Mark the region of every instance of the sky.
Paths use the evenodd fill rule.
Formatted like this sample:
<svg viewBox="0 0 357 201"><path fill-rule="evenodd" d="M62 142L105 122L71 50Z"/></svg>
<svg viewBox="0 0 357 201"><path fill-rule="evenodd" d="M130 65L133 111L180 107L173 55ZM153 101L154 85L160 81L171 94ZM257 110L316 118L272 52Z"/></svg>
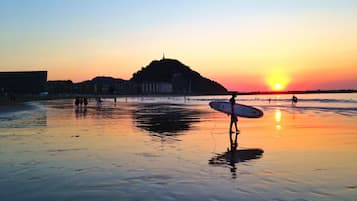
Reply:
<svg viewBox="0 0 357 201"><path fill-rule="evenodd" d="M110 76L129 80L133 73L148 65L151 61L161 59L163 54L168 58L177 59L202 75L218 82L230 90L243 91L336 89L357 89L357 1L345 0L211 0L126 0L0 0L0 71L48 70L48 80L72 80L76 82L91 79L96 76Z"/></svg>

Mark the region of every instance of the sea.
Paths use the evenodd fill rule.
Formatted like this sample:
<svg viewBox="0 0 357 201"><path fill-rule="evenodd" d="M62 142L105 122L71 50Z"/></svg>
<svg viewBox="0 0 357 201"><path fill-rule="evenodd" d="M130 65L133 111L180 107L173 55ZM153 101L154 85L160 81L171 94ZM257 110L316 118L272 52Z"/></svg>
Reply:
<svg viewBox="0 0 357 201"><path fill-rule="evenodd" d="M49 200L153 200L193 200L197 201L240 200L357 200L357 93L342 94L298 94L298 103L292 104L290 95L250 95L237 97L237 103L254 106L264 111L264 117L255 119L238 118L239 135L229 133L230 117L209 107L209 101L227 101L230 96L173 96L117 97L116 102L112 99L104 99L100 104L90 98L88 106L75 106L72 99L36 101L11 106L0 112L0 200L5 201L32 200L36 201Z"/></svg>

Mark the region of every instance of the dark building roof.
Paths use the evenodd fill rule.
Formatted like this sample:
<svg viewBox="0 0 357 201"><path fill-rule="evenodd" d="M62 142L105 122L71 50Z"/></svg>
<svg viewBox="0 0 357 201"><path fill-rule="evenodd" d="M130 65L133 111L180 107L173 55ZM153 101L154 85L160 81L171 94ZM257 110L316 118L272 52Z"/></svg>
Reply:
<svg viewBox="0 0 357 201"><path fill-rule="evenodd" d="M47 76L47 71L20 71L16 72L0 72L0 93L4 92L9 93L24 93L22 94L37 93L44 92L46 88Z"/></svg>

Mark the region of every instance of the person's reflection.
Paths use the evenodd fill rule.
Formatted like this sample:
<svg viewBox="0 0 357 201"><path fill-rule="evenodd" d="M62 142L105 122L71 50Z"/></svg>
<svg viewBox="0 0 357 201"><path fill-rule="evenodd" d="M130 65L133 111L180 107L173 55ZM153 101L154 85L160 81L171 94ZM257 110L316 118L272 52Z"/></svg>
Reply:
<svg viewBox="0 0 357 201"><path fill-rule="evenodd" d="M76 119L77 118L85 118L87 114L87 108L85 107L76 107L75 112Z"/></svg>
<svg viewBox="0 0 357 201"><path fill-rule="evenodd" d="M238 146L238 143L237 138L239 133L236 133L235 136L234 140L232 137L233 136L231 132L229 136L230 136L230 147L231 149L229 150L236 150Z"/></svg>
<svg viewBox="0 0 357 201"><path fill-rule="evenodd" d="M232 137L232 133L230 133L230 149L227 149L227 154L230 154L231 158L231 159L235 158L235 154L237 150L238 146L237 137L238 137L238 133L235 134L235 137L233 141ZM232 178L236 178L236 172L237 168L236 168L234 160L229 160L226 162L229 162L230 168L230 170L232 174Z"/></svg>
<svg viewBox="0 0 357 201"><path fill-rule="evenodd" d="M230 147L226 149L228 150L222 154L218 154L209 160L209 164L215 166L224 166L228 165L233 178L235 179L237 176L237 169L236 164L241 162L245 162L249 160L256 159L260 158L262 155L264 151L263 150L258 148L244 149L238 149L238 138L237 140L238 135L236 134L234 140L230 134Z"/></svg>

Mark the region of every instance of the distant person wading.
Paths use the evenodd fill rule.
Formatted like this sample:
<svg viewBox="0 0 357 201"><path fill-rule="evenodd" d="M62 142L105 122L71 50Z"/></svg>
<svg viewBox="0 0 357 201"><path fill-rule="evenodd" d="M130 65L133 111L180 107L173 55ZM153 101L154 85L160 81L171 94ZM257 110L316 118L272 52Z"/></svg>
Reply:
<svg viewBox="0 0 357 201"><path fill-rule="evenodd" d="M293 106L294 105L298 102L298 98L294 95L293 94L292 101Z"/></svg>

